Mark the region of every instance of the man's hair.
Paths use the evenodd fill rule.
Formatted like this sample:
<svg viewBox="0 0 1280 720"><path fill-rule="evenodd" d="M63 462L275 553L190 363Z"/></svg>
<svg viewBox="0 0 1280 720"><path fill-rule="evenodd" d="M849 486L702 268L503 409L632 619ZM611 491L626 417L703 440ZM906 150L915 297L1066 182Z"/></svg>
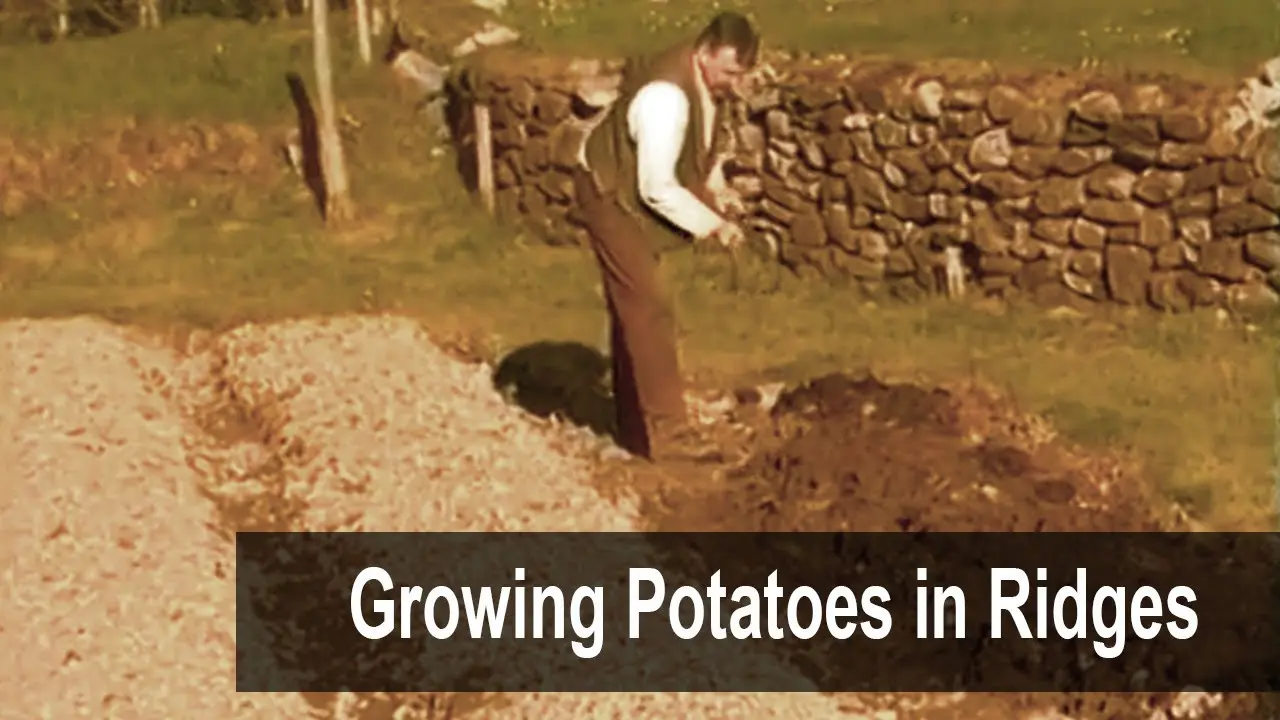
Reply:
<svg viewBox="0 0 1280 720"><path fill-rule="evenodd" d="M736 12L727 11L716 15L702 31L696 41L696 47L714 50L727 46L735 49L739 63L745 67L755 66L759 49L760 39L748 18Z"/></svg>

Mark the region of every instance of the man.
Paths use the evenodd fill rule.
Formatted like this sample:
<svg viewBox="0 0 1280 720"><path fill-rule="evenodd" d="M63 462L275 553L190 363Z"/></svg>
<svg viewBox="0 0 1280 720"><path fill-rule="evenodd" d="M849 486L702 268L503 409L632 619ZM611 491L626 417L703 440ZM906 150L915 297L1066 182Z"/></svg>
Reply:
<svg viewBox="0 0 1280 720"><path fill-rule="evenodd" d="M618 98L584 144L584 162L575 179L577 195L602 273L609 314L614 387L619 443L629 452L648 459L707 459L715 453L712 445L703 441L689 422L677 352L675 323L669 300L658 278L658 252L675 244L693 241L734 248L744 240L742 230L711 203L708 183L722 182L714 154L718 144L717 100L737 90L737 83L757 59L760 39L748 20L740 14L728 12L717 15L692 43L681 44L654 57L632 60L624 71Z"/></svg>

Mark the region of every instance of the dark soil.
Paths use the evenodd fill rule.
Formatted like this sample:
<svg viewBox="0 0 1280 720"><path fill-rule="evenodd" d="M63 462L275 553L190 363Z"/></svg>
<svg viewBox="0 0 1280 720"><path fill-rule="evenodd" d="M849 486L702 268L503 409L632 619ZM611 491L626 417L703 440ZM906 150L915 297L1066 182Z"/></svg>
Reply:
<svg viewBox="0 0 1280 720"><path fill-rule="evenodd" d="M631 479L647 500L646 516L655 530L711 532L1137 532L1182 530L1181 523L1147 492L1137 473L1119 461L1083 454L1054 440L1042 423L1021 416L987 393L886 384L869 377L831 375L784 393L769 413L741 405L733 424L752 433L750 457L736 468L666 468L635 471ZM960 704L928 711L901 708L905 695L885 695L879 705L899 708L899 718L995 718L1028 716L1035 710L1055 709L1072 718L1147 718L1173 701L1173 695L1148 693L1022 693L1018 694L968 694ZM816 654L810 649L797 665L824 674L851 668L866 682L867 664L842 655L839 643ZM1258 695L1235 694L1202 718L1266 717ZM987 672L1020 672L1017 658L997 657L979 648L974 660ZM1063 648L1050 648L1042 662L1069 664Z"/></svg>

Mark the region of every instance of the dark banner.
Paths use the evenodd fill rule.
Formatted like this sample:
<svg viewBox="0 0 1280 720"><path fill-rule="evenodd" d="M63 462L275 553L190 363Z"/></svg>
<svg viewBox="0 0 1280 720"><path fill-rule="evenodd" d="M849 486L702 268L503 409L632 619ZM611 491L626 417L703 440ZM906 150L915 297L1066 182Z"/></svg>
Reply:
<svg viewBox="0 0 1280 720"><path fill-rule="evenodd" d="M1210 691L1280 691L1276 534L858 533L579 533L242 533L237 535L237 683L239 691L475 692L678 691L1178 691L1192 685Z"/></svg>

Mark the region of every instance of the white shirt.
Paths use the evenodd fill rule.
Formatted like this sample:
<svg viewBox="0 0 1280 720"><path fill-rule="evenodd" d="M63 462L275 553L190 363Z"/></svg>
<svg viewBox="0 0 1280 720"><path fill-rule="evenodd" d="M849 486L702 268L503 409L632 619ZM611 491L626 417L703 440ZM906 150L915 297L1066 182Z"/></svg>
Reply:
<svg viewBox="0 0 1280 720"><path fill-rule="evenodd" d="M723 218L677 181L675 169L681 152L690 115L689 101L685 93L676 85L667 81L654 81L639 89L627 110L628 133L637 146L639 195L646 205L678 227L698 238L707 236L723 222ZM703 104L703 136L705 144L710 145L715 125L714 107L709 93L700 78L696 78L700 99ZM717 162L707 183L714 191L725 186L721 166Z"/></svg>

